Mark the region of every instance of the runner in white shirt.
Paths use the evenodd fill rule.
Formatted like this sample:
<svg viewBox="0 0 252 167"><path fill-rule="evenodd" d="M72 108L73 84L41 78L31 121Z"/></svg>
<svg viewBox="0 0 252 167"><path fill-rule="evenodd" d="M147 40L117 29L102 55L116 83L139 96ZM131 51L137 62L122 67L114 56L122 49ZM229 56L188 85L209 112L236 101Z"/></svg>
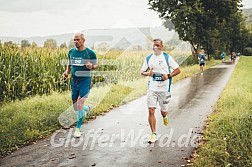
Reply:
<svg viewBox="0 0 252 167"><path fill-rule="evenodd" d="M151 143L156 141L157 140L156 133L156 125L155 110L158 102L161 108L161 113L163 117L164 125L168 125L168 105L171 97L170 90L171 78L179 74L180 70L179 66L170 55L162 51L163 48L163 44L162 40L158 39L154 39L153 42L153 54L147 56L145 60L141 69L141 75L148 76L149 76L148 87L148 98L147 103L149 112L149 116L148 119L152 133L148 142ZM170 67L174 71L170 72Z"/></svg>

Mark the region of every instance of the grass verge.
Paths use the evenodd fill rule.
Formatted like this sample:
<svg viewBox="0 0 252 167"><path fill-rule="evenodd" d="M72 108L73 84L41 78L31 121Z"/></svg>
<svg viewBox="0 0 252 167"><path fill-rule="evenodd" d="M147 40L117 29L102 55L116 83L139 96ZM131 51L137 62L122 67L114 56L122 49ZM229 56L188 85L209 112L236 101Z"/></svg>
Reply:
<svg viewBox="0 0 252 167"><path fill-rule="evenodd" d="M16 150L25 145L32 143L37 140L53 133L53 132L61 127L58 121L59 115L71 106L71 99L70 92L60 93L54 93L48 96L37 96L23 100L8 103L1 105L0 112L1 117L0 122L0 146L1 156L6 156L14 150ZM89 97L86 102L86 104L91 104L95 107L89 116L94 117L108 111L113 108L126 103L143 95L146 94L147 88L147 77L138 76L141 78L133 82L129 81L120 82L116 85L112 84L97 88L92 88ZM176 76L172 82L175 82L199 72L199 66L197 65L181 67L182 71L180 75ZM208 62L206 69L213 65L217 64L219 61L212 60Z"/></svg>
<svg viewBox="0 0 252 167"><path fill-rule="evenodd" d="M207 166L252 166L252 97L252 79L251 75L252 67L252 57L241 57L231 78L227 86L224 90L222 94L215 107L215 111L209 118L208 126L204 133L203 142L199 149L196 153L196 158L194 162L193 166L200 166L198 167Z"/></svg>

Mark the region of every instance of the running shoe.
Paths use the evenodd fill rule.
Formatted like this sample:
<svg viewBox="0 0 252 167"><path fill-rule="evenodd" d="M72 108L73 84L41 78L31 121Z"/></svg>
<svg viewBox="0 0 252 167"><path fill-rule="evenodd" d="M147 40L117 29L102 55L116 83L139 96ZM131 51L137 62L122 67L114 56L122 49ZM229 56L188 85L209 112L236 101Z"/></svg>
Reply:
<svg viewBox="0 0 252 167"><path fill-rule="evenodd" d="M149 139L148 142L149 143L153 143L158 140L156 134L152 134Z"/></svg>
<svg viewBox="0 0 252 167"><path fill-rule="evenodd" d="M167 114L164 118L163 116L163 121L165 126L167 126L169 122L168 120L168 116Z"/></svg>
<svg viewBox="0 0 252 167"><path fill-rule="evenodd" d="M76 128L74 133L74 137L77 138L81 137L82 133L81 134L80 128Z"/></svg>

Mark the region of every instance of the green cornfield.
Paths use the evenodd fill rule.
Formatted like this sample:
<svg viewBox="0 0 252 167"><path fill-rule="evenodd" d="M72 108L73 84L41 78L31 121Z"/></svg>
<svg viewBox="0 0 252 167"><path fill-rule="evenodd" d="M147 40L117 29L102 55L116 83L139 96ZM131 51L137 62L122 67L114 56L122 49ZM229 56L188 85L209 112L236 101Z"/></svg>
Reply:
<svg viewBox="0 0 252 167"><path fill-rule="evenodd" d="M62 80L62 73L64 72L67 62L67 56L68 50L64 49L30 48L20 48L0 47L0 102L6 102L24 98L36 95L50 94L55 91L58 92L62 92L70 89L70 79L66 80L67 81ZM139 77L139 68L140 70L144 57L149 53L145 52L130 52L110 51L103 55L97 54L100 66L94 73L92 80L93 86L99 87L111 83L117 83L122 80L126 81L133 80Z"/></svg>
<svg viewBox="0 0 252 167"><path fill-rule="evenodd" d="M62 64L62 60L66 58L66 50L51 50L43 48L29 49L13 48L5 47L1 47L0 50L0 102L21 99L38 94L40 95L45 94L49 94L55 91L62 91L70 89L68 85L65 81L64 83L61 78L64 67Z"/></svg>

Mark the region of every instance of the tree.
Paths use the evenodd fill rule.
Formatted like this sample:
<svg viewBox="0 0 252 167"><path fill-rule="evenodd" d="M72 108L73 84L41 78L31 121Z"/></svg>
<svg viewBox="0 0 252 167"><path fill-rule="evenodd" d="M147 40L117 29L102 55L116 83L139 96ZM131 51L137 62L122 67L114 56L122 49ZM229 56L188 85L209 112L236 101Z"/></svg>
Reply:
<svg viewBox="0 0 252 167"><path fill-rule="evenodd" d="M31 45L28 40L21 40L21 48L24 48L32 46Z"/></svg>
<svg viewBox="0 0 252 167"><path fill-rule="evenodd" d="M36 48L37 46L37 44L33 41L31 45L32 48Z"/></svg>
<svg viewBox="0 0 252 167"><path fill-rule="evenodd" d="M250 26L246 26L246 28L248 32L248 38L247 36L248 40L248 43L246 47L251 47L252 49L252 25Z"/></svg>
<svg viewBox="0 0 252 167"><path fill-rule="evenodd" d="M110 49L110 45L106 42L102 42L98 44L96 49L99 51L104 52L109 50Z"/></svg>
<svg viewBox="0 0 252 167"><path fill-rule="evenodd" d="M59 46L61 47L59 48L67 48L67 46L65 42Z"/></svg>
<svg viewBox="0 0 252 167"><path fill-rule="evenodd" d="M240 5L241 0L235 0L231 1L230 0L226 1L217 2L216 5L219 9L217 12L218 12L218 17L222 19L220 19L216 20L218 21L217 27L220 34L219 37L220 40L222 45L225 45L225 48L227 52L238 50L242 50L241 46L239 46L242 40L244 43L243 39L242 39L247 32L243 30L245 30L245 21L242 14L242 10L241 9L242 5Z"/></svg>
<svg viewBox="0 0 252 167"><path fill-rule="evenodd" d="M240 11L241 6L240 4L241 0L227 0L223 1L213 0L192 0L188 1L184 0L149 0L150 8L159 13L159 17L165 20L165 23L170 19L179 35L180 39L190 42L193 48L195 53L197 53L201 47L205 48L209 53L213 54L223 46L227 47L232 44L225 42L229 42L233 41L231 37L235 32L234 30L239 28L234 26L241 24L242 20L239 17L241 10ZM229 25L233 19L237 21L235 25ZM167 27L171 29L171 24L163 24Z"/></svg>
<svg viewBox="0 0 252 167"><path fill-rule="evenodd" d="M167 19L166 19L163 24L165 27L169 29L169 31L174 30L175 29L174 25L171 20Z"/></svg>
<svg viewBox="0 0 252 167"><path fill-rule="evenodd" d="M48 39L44 42L44 46L45 48L49 48L56 49L57 47L57 43L55 39Z"/></svg>
<svg viewBox="0 0 252 167"><path fill-rule="evenodd" d="M75 47L73 39L70 39L69 43L68 44L68 48L70 49Z"/></svg>
<svg viewBox="0 0 252 167"><path fill-rule="evenodd" d="M149 0L149 4L153 10L157 11L159 13L159 17L165 20L169 20L174 24L175 30L179 34L179 38L185 41L189 41L190 43L193 47L196 53L199 49L201 42L204 33L205 34L206 33L203 27L204 20L202 7L200 2L202 1L198 0L183 1L171 0ZM167 23L163 25L167 26Z"/></svg>
<svg viewBox="0 0 252 167"><path fill-rule="evenodd" d="M9 42L4 42L3 46L6 47L8 47L14 49L19 48L17 47L19 46L11 41L7 41Z"/></svg>

